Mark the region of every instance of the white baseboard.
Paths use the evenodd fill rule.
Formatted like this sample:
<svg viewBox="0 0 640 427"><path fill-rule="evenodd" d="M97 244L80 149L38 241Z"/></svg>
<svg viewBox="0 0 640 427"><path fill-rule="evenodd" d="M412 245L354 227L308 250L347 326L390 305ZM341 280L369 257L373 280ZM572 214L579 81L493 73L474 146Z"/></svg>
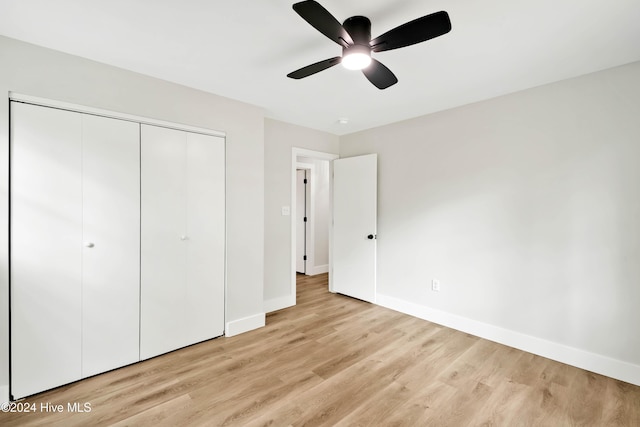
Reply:
<svg viewBox="0 0 640 427"><path fill-rule="evenodd" d="M226 323L225 336L229 337L237 335L256 329L260 328L265 326L266 322L265 317L265 313L259 313L252 316L247 317L232 321Z"/></svg>
<svg viewBox="0 0 640 427"><path fill-rule="evenodd" d="M378 294L377 299L378 305L486 339L586 370L640 386L640 366L553 342L463 317L384 295Z"/></svg>
<svg viewBox="0 0 640 427"><path fill-rule="evenodd" d="M321 265L312 267L310 270L309 275L312 276L320 274L328 273L329 271L329 266L330 265L326 264L325 265Z"/></svg>
<svg viewBox="0 0 640 427"><path fill-rule="evenodd" d="M295 298L291 295L288 296L270 299L264 302L264 309L265 313L268 313L282 309L293 306L296 304Z"/></svg>

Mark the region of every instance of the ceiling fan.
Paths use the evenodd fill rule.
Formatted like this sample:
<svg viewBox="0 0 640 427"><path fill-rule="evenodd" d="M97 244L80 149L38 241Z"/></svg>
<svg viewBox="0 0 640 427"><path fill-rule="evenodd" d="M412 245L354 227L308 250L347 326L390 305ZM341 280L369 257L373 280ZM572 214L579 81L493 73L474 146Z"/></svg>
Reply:
<svg viewBox="0 0 640 427"><path fill-rule="evenodd" d="M320 32L342 47L343 51L342 55L315 63L291 72L286 76L295 79L304 78L329 68L340 63L347 69L361 70L368 80L379 89L385 89L398 82L396 76L384 65L370 56L372 52L380 52L404 47L419 43L448 33L451 29L451 24L448 13L443 11L430 14L401 25L373 39L371 37L371 21L365 16L354 16L346 19L342 25L322 6L318 2L311 0L295 3L292 8L306 21Z"/></svg>

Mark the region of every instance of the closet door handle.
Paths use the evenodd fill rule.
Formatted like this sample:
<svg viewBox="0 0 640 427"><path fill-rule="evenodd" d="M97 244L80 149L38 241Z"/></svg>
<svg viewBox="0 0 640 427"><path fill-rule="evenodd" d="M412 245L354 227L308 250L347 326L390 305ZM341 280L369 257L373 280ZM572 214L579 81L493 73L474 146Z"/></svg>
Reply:
<svg viewBox="0 0 640 427"><path fill-rule="evenodd" d="M188 236L184 235L181 235L180 238L181 241L185 241L188 240Z"/></svg>
<svg viewBox="0 0 640 427"><path fill-rule="evenodd" d="M92 248L96 245L92 242L86 242L85 241L84 246L88 248Z"/></svg>

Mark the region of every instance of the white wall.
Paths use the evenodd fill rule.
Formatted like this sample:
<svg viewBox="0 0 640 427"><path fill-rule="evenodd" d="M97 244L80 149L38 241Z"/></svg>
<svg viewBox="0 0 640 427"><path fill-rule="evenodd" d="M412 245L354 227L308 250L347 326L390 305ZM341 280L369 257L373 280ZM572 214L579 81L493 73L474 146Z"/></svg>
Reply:
<svg viewBox="0 0 640 427"><path fill-rule="evenodd" d="M312 187L314 196L312 218L314 239L313 246L313 258L308 266L307 275L314 275L328 272L329 256L329 240L330 210L330 161L299 156L297 161L314 165L309 181Z"/></svg>
<svg viewBox="0 0 640 427"><path fill-rule="evenodd" d="M618 378L640 384L640 233L640 62L343 137L340 149L341 157L376 152L379 156L378 288L382 304ZM442 290L438 293L430 291L430 280L439 278Z"/></svg>
<svg viewBox="0 0 640 427"><path fill-rule="evenodd" d="M0 302L0 401L7 399L8 371L8 188L8 95L9 91L179 123L223 131L227 133L227 300L227 333L234 333L264 325L263 297L264 267L264 122L262 109L242 103L157 79L3 37L0 37L0 92L4 97L4 102L0 102Z"/></svg>
<svg viewBox="0 0 640 427"><path fill-rule="evenodd" d="M291 216L281 216L281 207L291 205L292 150L294 147L329 153L338 153L339 137L327 133L270 119L265 119L265 163L264 167L265 177L265 238L264 243L265 263L264 294L267 311L283 308L289 305L296 295L291 295L292 270L291 265Z"/></svg>

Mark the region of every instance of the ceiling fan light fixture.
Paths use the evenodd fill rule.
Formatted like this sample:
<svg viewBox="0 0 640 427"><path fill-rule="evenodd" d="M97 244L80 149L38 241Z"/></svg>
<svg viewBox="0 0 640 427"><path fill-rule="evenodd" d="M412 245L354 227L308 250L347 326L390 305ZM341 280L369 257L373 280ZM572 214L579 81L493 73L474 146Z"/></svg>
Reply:
<svg viewBox="0 0 640 427"><path fill-rule="evenodd" d="M370 48L363 46L359 45L355 45L345 49L343 55L341 63L346 69L353 70L361 70L365 68L370 65L371 61L371 53Z"/></svg>
<svg viewBox="0 0 640 427"><path fill-rule="evenodd" d="M342 63L345 68L353 70L361 70L366 78L378 89L385 89L397 83L398 79L393 72L380 62L371 57L372 51L377 53L409 46L429 40L447 33L451 30L451 23L447 12L441 11L429 14L400 25L373 39L371 37L371 22L367 17L358 15L347 18L342 24L328 11L315 0L304 0L294 4L292 9L314 28L334 42L342 47L342 55L320 61L291 72L286 76L293 79L302 79Z"/></svg>

